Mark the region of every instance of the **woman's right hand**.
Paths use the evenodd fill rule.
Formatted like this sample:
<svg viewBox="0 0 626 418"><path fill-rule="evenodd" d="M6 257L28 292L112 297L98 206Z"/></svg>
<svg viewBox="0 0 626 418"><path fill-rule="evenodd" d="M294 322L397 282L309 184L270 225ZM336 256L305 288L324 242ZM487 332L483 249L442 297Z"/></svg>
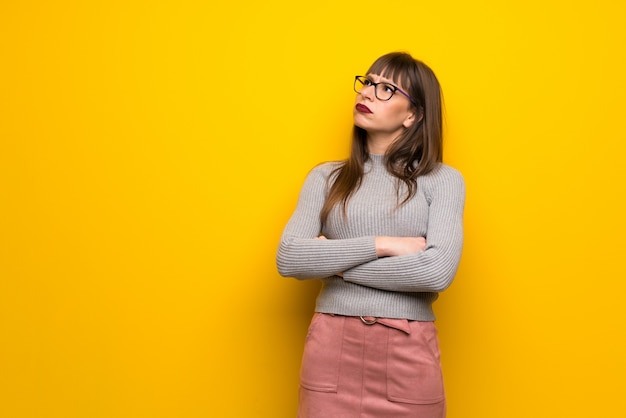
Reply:
<svg viewBox="0 0 626 418"><path fill-rule="evenodd" d="M375 237L376 253L378 257L395 256L414 254L424 250L426 247L426 239L423 237L402 237L380 236Z"/></svg>

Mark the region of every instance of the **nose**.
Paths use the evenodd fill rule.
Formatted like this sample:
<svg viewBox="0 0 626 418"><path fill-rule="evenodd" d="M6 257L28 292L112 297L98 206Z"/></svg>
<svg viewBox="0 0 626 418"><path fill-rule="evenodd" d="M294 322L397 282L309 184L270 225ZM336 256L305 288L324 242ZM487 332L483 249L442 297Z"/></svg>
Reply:
<svg viewBox="0 0 626 418"><path fill-rule="evenodd" d="M368 86L363 85L359 93L361 96L371 101L375 96L375 90L376 86L372 85Z"/></svg>

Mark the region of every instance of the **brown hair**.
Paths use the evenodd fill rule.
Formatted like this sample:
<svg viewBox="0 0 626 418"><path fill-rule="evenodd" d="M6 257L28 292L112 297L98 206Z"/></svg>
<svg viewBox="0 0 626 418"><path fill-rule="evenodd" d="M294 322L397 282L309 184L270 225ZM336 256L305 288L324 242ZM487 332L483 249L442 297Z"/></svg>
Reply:
<svg viewBox="0 0 626 418"><path fill-rule="evenodd" d="M394 52L382 56L373 63L367 73L383 76L402 86L414 101L412 105L416 110L416 121L395 140L386 151L385 162L387 170L398 179L397 194L400 202L400 181L407 185L407 195L398 205L404 204L416 194L418 177L432 171L442 160L443 149L442 96L439 83L433 71L424 63L403 52ZM360 186L364 171L364 164L369 158L366 141L367 131L354 125L351 152L350 157L332 172L328 179L335 179L329 191L324 205L321 211L321 221L325 222L333 207L341 203L345 214L347 202L355 190Z"/></svg>

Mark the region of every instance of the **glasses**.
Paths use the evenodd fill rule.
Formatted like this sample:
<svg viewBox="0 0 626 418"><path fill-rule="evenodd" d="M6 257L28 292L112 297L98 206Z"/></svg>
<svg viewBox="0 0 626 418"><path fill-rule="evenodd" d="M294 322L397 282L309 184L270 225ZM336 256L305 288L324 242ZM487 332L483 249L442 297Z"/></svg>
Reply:
<svg viewBox="0 0 626 418"><path fill-rule="evenodd" d="M398 87L392 84L383 82L376 83L364 76L355 76L354 87L355 92L360 93L364 87L374 86L374 93L376 98L383 101L387 101L391 99L396 92L398 92L405 96L411 103L417 106L416 102L405 92Z"/></svg>

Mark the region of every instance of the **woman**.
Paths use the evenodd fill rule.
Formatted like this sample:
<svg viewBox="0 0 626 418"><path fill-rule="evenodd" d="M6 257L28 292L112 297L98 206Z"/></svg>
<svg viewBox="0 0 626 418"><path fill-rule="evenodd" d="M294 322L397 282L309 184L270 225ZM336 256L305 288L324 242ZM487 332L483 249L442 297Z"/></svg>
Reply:
<svg viewBox="0 0 626 418"><path fill-rule="evenodd" d="M355 78L354 132L350 158L343 162L322 164L314 168L306 178L297 206L282 235L277 255L277 266L281 275L301 279L321 278L323 283L306 340L302 363L298 416L303 418L394 417L444 418L445 399L437 337L432 306L439 293L448 287L454 278L461 255L463 235L462 222L465 193L463 178L458 171L442 163L442 109L439 83L431 69L406 53L390 53L376 60L366 74Z"/></svg>

